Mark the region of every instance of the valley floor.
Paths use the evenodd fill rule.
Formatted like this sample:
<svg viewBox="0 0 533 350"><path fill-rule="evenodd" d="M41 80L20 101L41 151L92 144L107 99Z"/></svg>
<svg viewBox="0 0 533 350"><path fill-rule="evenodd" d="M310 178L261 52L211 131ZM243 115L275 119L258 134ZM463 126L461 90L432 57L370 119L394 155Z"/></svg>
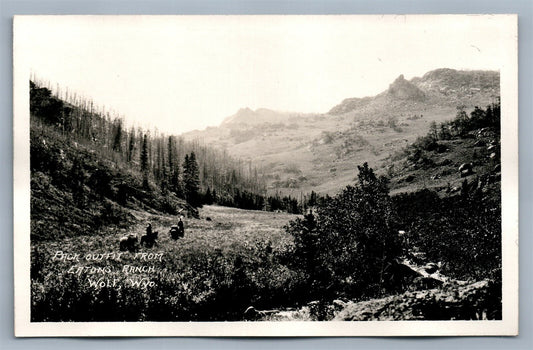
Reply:
<svg viewBox="0 0 533 350"><path fill-rule="evenodd" d="M297 216L293 214L248 210L212 205L205 205L199 211L201 219L189 218L184 218L185 226L185 236L176 242L172 241L168 232L171 225L176 224L178 217L166 216L148 216L145 220L151 220L154 230L159 232L158 244L162 248L170 244L176 247L176 252L191 249L215 249L228 250L243 245L249 245L255 242L264 241L276 246L280 246L289 243L291 238L282 228ZM143 233L144 223L138 226L134 231L139 235Z"/></svg>
<svg viewBox="0 0 533 350"><path fill-rule="evenodd" d="M258 320L366 320L439 319L476 319L496 318L501 309L493 298L487 281L473 285L450 283L437 290L422 290L364 302L332 301L326 305L301 303L306 292L298 289L298 275L272 257L286 250L292 239L282 227L298 216L292 214L245 210L218 206L204 206L200 211L200 218L185 218L185 236L178 240L171 239L168 229L179 220L177 216L156 215L139 211L132 212L139 222L129 229L91 236L81 236L54 241L32 242L32 321L221 321ZM150 248L142 246L133 252L119 252L119 238L129 234L142 235L148 220L159 234L156 245Z"/></svg>

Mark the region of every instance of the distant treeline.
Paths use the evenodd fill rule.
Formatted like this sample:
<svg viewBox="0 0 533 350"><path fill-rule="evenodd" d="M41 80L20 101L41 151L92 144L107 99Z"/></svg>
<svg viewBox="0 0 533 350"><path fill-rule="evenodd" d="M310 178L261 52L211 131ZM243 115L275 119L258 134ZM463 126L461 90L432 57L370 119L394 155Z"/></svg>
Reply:
<svg viewBox="0 0 533 350"><path fill-rule="evenodd" d="M322 195L311 190L311 193L307 194L301 194L299 199L289 196L281 196L278 192L273 196L268 196L267 201L269 210L274 211L285 211L289 213L298 214L302 214L322 203L330 199L329 195Z"/></svg>
<svg viewBox="0 0 533 350"><path fill-rule="evenodd" d="M295 214L302 214L313 208L319 204L330 198L327 194L324 196L313 191L309 194L301 194L299 199L288 195L282 195L278 192L273 195L265 196L256 194L246 191L242 191L236 190L233 196L219 196L215 190L212 191L208 188L206 192L202 195L202 204L219 204L219 205L251 210L280 211Z"/></svg>

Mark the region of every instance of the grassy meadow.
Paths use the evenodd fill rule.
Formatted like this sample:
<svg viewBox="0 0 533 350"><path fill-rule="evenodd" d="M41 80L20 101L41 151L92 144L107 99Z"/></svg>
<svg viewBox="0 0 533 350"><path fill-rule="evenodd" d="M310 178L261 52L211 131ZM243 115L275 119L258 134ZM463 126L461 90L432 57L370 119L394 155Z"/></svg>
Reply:
<svg viewBox="0 0 533 350"><path fill-rule="evenodd" d="M292 238L283 230L283 226L296 216L290 214L243 210L216 206L205 206L200 211L200 219L185 218L185 237L175 241L170 238L169 229L178 217L153 215L143 212L134 212L139 222L128 230L122 229L111 232L96 232L91 236L78 236L55 241L35 242L32 247L32 321L122 321L163 320L167 321L242 320L245 309L251 305L262 308L266 308L292 302L290 295L298 291L295 273L279 263L276 257L291 243ZM159 234L157 245L151 248L141 247L135 252L120 252L118 241L123 236L132 232L140 238L148 221Z"/></svg>

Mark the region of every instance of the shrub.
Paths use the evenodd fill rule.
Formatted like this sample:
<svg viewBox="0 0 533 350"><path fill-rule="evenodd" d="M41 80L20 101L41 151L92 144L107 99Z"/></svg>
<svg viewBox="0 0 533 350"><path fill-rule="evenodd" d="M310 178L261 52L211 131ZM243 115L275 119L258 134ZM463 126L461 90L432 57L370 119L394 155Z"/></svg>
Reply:
<svg viewBox="0 0 533 350"><path fill-rule="evenodd" d="M487 187L481 191L475 186L477 182L472 183L464 182L461 195L441 198L434 192L426 189L415 193L402 195L394 197L395 208L401 227L407 231L411 247L415 247L426 254L426 260L436 262L441 261L443 265L443 273L458 279L473 279L477 280L487 278L499 281L501 262L501 210L499 186Z"/></svg>
<svg viewBox="0 0 533 350"><path fill-rule="evenodd" d="M237 243L229 249L193 245L176 251L176 247L162 247L166 253L161 262L153 262L157 272L149 274L125 274L121 272L122 266L135 260L127 253L121 261L109 261L85 266L110 266L111 272L104 275L85 272L78 274L67 273L69 262L55 262L51 260L55 250L52 245L43 245L32 251L32 299L31 318L33 322L53 321L241 321L246 308L252 305L260 309L294 305L306 293L298 284L298 276L280 263L276 249L268 239ZM107 287L99 288L88 287L87 278L96 279L101 278L115 282L120 288ZM157 287L145 289L132 286L127 279L148 277ZM107 238L95 237L91 239L91 245L106 246Z"/></svg>
<svg viewBox="0 0 533 350"><path fill-rule="evenodd" d="M401 250L395 226L391 200L388 193L388 183L385 177L377 178L372 169L366 163L359 167L358 185L347 187L338 195L318 205L316 218L311 212L302 219L293 220L286 229L294 238L293 258L291 264L294 268L304 271L307 276L307 282L311 295L317 298L329 298L340 295L359 296L377 296L388 288L385 282L386 269L399 255Z"/></svg>

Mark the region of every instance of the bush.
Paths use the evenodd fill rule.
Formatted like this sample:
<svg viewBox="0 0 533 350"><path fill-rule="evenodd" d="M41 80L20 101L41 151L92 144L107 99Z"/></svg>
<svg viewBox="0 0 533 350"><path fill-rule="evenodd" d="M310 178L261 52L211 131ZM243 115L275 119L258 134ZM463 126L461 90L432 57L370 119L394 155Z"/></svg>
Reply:
<svg viewBox="0 0 533 350"><path fill-rule="evenodd" d="M89 184L93 191L97 194L102 198L104 197L113 198L113 191L111 185L111 181L113 177L113 174L111 174L110 170L103 166L101 166L93 172L89 179Z"/></svg>
<svg viewBox="0 0 533 350"><path fill-rule="evenodd" d="M388 187L386 177L377 178L372 169L366 163L359 167L359 183L355 186L349 186L339 195L319 204L316 217L311 213L300 219L291 222L286 229L294 238L294 247L291 264L294 268L304 271L307 276L307 283L311 296L317 298L330 298L336 296L377 296L387 289L386 280L386 269L400 254L401 250L395 226L391 200L388 193Z"/></svg>
<svg viewBox="0 0 533 350"><path fill-rule="evenodd" d="M56 249L50 245L43 245L32 251L32 299L31 318L33 322L53 321L241 321L246 308L252 305L260 309L293 305L306 293L298 284L298 276L280 263L270 241L256 240L233 245L231 249L196 246L178 250L172 246L160 247L166 253L161 262L153 262L157 272L149 274L125 274L120 271L123 265L136 261L127 253L121 261L110 261L92 264L91 266L108 266L112 271L106 275L88 272L78 274L67 273L69 262L51 261ZM88 287L87 278L95 279L102 278L114 282L122 288L107 287L99 288ZM134 287L128 282L128 278L148 278L155 283L155 287L146 289ZM95 237L90 239L93 245L108 246L110 240L104 237Z"/></svg>
<svg viewBox="0 0 533 350"><path fill-rule="evenodd" d="M443 273L455 278L480 280L485 278L499 280L501 264L501 210L499 186L485 187L481 192L476 181L463 185L462 195L440 198L437 193L426 189L415 193L402 195L394 197L395 208L401 227L407 231L411 247L415 247L426 254L426 261L443 262Z"/></svg>

